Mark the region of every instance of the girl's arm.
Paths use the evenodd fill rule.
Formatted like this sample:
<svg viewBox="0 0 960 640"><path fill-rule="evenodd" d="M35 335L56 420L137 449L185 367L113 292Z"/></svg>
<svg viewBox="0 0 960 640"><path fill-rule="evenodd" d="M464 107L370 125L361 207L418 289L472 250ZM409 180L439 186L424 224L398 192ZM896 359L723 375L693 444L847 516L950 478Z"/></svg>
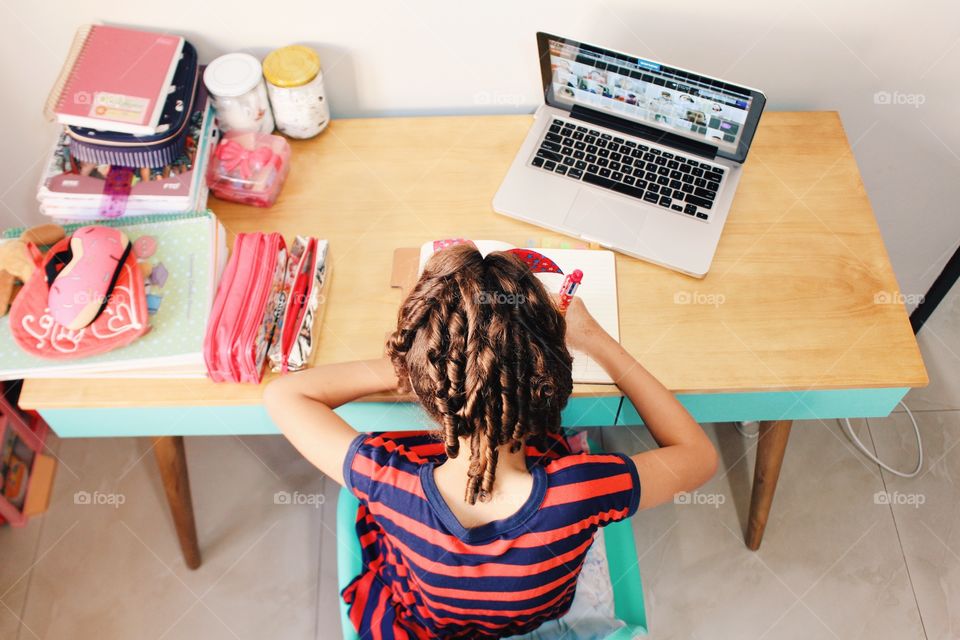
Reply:
<svg viewBox="0 0 960 640"><path fill-rule="evenodd" d="M659 447L631 456L637 467L641 483L640 509L646 509L671 500L676 493L693 490L710 479L717 469L717 453L711 441L678 400L591 317L581 301L575 298L567 312L567 328L568 342L573 348L585 352L601 365L631 401Z"/></svg>
<svg viewBox="0 0 960 640"><path fill-rule="evenodd" d="M332 410L338 406L374 393L398 389L398 383L392 364L386 357L376 360L358 361L320 366L277 378L268 384L264 393L264 403L271 418L297 450L326 475L344 485L342 467L349 445L358 433Z"/></svg>

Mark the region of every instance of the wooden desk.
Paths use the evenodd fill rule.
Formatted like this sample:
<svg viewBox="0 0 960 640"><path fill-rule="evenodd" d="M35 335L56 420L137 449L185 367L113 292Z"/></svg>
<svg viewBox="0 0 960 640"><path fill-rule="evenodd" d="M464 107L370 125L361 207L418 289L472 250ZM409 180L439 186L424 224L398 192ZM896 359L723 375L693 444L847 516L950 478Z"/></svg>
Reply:
<svg viewBox="0 0 960 640"><path fill-rule="evenodd" d="M699 421L762 420L747 542L754 549L760 545L792 419L886 416L910 387L926 385L927 375L903 305L896 302L899 290L838 114L833 112L764 114L710 274L700 281L624 256L617 256L622 344L678 396ZM292 142L294 165L279 202L269 211L212 200L210 205L231 233L264 230L315 235L330 239L333 275L315 364L378 356L395 318L400 293L389 285L393 249L451 236L499 239L521 244L558 235L492 213L491 200L531 122L530 115L339 120L315 141ZM277 433L261 405L261 387L246 385L217 385L207 381L102 381L27 380L20 404L39 410L60 436L159 436L157 450L177 528L189 565L199 564L181 437L187 435ZM637 413L613 386L578 385L563 421L568 425L637 424ZM418 427L424 419L411 403L383 396L341 408L342 415L359 429Z"/></svg>

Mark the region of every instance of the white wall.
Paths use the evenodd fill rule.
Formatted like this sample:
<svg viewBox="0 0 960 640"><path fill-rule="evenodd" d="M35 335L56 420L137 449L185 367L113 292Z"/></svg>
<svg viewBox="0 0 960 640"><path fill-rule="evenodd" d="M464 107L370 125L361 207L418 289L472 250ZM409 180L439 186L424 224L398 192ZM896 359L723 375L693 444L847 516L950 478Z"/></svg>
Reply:
<svg viewBox="0 0 960 640"><path fill-rule="evenodd" d="M960 101L960 4L950 0L919 2L811 0L787 3L752 0L741 2L649 2L617 0L532 2L492 0L471 3L431 0L337 3L309 0L264 2L215 0L184 4L102 0L98 2L0 2L0 226L39 220L33 192L55 128L41 117L42 102L60 66L77 25L98 20L182 33L198 47L203 62L227 51L244 50L261 55L277 46L297 42L315 45L321 55L334 116L353 117L369 115L528 112L540 101L534 35L538 28L662 60L761 88L769 98L768 109L839 109L905 294L924 293L960 241L960 127L956 126ZM922 96L923 105L875 103L877 91Z"/></svg>

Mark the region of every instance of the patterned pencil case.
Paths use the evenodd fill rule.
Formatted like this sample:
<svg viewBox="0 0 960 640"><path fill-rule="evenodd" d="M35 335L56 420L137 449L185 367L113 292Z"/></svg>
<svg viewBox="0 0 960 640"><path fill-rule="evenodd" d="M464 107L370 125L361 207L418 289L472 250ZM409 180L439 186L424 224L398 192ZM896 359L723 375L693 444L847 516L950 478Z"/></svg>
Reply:
<svg viewBox="0 0 960 640"><path fill-rule="evenodd" d="M266 234L258 232L237 234L230 258L222 276L209 318L203 348L209 378L217 382L260 382L269 346L275 335L279 317L284 308L283 288L287 262L287 250L282 236L277 233Z"/></svg>
<svg viewBox="0 0 960 640"><path fill-rule="evenodd" d="M327 258L328 250L328 241L310 237L297 236L290 249L284 286L284 298L285 304L277 330L278 335L268 350L272 370L281 373L300 370L308 365L325 307L324 292L329 280L330 268Z"/></svg>
<svg viewBox="0 0 960 640"><path fill-rule="evenodd" d="M157 168L170 165L184 153L191 116L196 109L202 109L206 102L206 88L201 80L203 67L199 66L197 52L190 43L185 41L182 56L174 75L170 92L165 103L157 133L152 135L142 136L71 126L65 128L71 139L71 154L82 162L134 168Z"/></svg>

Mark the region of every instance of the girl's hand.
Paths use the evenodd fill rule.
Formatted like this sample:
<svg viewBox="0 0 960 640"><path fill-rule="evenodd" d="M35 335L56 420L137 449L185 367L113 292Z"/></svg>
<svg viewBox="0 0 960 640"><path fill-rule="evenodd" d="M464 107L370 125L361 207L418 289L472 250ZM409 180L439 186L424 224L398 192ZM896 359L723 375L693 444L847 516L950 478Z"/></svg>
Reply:
<svg viewBox="0 0 960 640"><path fill-rule="evenodd" d="M566 341L569 348L589 354L594 347L605 338L610 337L593 317L579 297L574 296L566 312Z"/></svg>

